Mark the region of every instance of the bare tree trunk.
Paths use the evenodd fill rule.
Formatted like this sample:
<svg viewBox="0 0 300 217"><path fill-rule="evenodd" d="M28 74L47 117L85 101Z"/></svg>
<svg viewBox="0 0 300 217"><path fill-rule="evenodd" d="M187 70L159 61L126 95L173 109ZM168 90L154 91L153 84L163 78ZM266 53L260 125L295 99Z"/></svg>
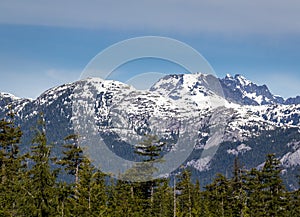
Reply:
<svg viewBox="0 0 300 217"><path fill-rule="evenodd" d="M64 201L62 201L62 209L61 213L62 217L64 217Z"/></svg>
<svg viewBox="0 0 300 217"><path fill-rule="evenodd" d="M74 188L75 192L75 198L78 198L78 191L79 177L79 164L76 165L75 176L75 190Z"/></svg>
<svg viewBox="0 0 300 217"><path fill-rule="evenodd" d="M88 208L90 211L91 207L91 190L89 187L89 191L88 204Z"/></svg>
<svg viewBox="0 0 300 217"><path fill-rule="evenodd" d="M189 216L192 217L192 212L191 208L192 204L191 199L191 191L189 183L188 186L188 193L189 207L188 206L189 212Z"/></svg>
<svg viewBox="0 0 300 217"><path fill-rule="evenodd" d="M151 198L150 199L152 205L153 203L153 197L154 191L153 182L151 185Z"/></svg>
<svg viewBox="0 0 300 217"><path fill-rule="evenodd" d="M224 217L224 205L223 196L222 198L222 203L221 201L222 207L222 217Z"/></svg>
<svg viewBox="0 0 300 217"><path fill-rule="evenodd" d="M176 217L176 180L175 179L177 178L174 177L174 182L173 197L173 217Z"/></svg>
<svg viewBox="0 0 300 217"><path fill-rule="evenodd" d="M77 187L78 181L79 177L78 179L79 175L79 163L77 163L75 173L75 183Z"/></svg>
<svg viewBox="0 0 300 217"><path fill-rule="evenodd" d="M131 198L134 199L134 189L132 185L131 188Z"/></svg>

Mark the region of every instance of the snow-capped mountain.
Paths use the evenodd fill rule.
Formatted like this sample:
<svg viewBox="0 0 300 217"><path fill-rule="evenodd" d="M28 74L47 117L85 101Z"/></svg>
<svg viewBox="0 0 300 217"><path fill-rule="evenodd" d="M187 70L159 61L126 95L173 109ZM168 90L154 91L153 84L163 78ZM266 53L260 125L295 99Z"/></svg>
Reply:
<svg viewBox="0 0 300 217"><path fill-rule="evenodd" d="M222 86L223 92L226 99L233 102L244 105L259 105L280 104L284 104L288 105L295 104L300 104L300 96L288 98L289 99L285 100L281 97L272 94L266 85L262 85L260 86L252 82L241 75L237 74L234 76L227 74L225 78L219 79Z"/></svg>
<svg viewBox="0 0 300 217"><path fill-rule="evenodd" d="M274 152L283 164L287 186L293 188L297 186L294 171L300 167L300 121L300 110L299 97L287 99L272 95L265 85L259 86L240 75L231 76L227 75L223 80L210 75L198 73L196 74L168 75L158 81L147 91L136 90L131 86L115 81L109 81L96 78L91 78L53 88L43 93L36 100L21 99L9 94L0 94L0 119L11 109L16 113L16 122L21 125L24 134L22 150L28 150L33 133L31 130L36 124L41 111L44 115L48 140L54 144L54 154L59 156L61 152L61 142L68 134L91 132L100 134L110 150L128 160L137 160L132 142L137 142L142 134L153 132L158 133L161 139L168 142L165 153L183 148L176 143L180 140L180 134L189 133L190 137L194 138L191 134L196 133L194 149L183 164L194 171L194 177L200 177L204 184L209 182L217 172L230 174L232 164L235 157L239 158L246 168L255 167L262 164L267 153ZM209 150L214 150L214 155L207 155ZM218 145L212 138L218 139Z"/></svg>
<svg viewBox="0 0 300 217"><path fill-rule="evenodd" d="M282 104L285 100L281 97L276 96L272 95L266 85L259 86L248 80L241 75L238 74L234 76L234 77L228 74L225 78L221 79L220 80L224 93L225 98L229 100L240 104L247 105L262 105L278 103Z"/></svg>
<svg viewBox="0 0 300 217"><path fill-rule="evenodd" d="M300 96L295 96L297 97L291 97L286 100L285 99L285 104L289 105L294 104L300 104Z"/></svg>

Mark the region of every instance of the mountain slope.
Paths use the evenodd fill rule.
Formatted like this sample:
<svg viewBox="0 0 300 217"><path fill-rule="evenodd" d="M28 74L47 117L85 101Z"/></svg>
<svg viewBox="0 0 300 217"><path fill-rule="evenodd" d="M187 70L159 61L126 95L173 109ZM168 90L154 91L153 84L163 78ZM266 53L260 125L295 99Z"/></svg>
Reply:
<svg viewBox="0 0 300 217"><path fill-rule="evenodd" d="M35 100L20 99L8 94L0 94L0 119L11 109L16 113L16 122L20 124L24 133L22 150L28 150L33 135L31 128L35 127L40 111L44 114L48 140L54 144L54 155L59 156L63 150L61 146L63 138L72 133L86 134L86 132L92 132L100 135L109 149L117 155L125 159L136 161L142 160L134 152L134 147L145 133L154 133L159 135L160 139L167 142L165 153L174 152L178 149L185 149L178 142L183 134L194 138L191 134L196 134L196 140L189 139L193 142L194 149L183 164L194 169L194 179L197 175L204 180L203 184L208 183L213 177L216 172L229 173L234 158L238 156L246 168L257 167L262 164L266 154L274 151L283 164L287 186L294 189L297 185L292 172L300 166L300 135L300 105L293 100L285 101L280 97L273 96L265 85L259 86L244 78L240 75L233 76L227 76L223 79L219 79L213 76L199 73L184 75L169 75L161 79L148 91L136 90L132 87L117 81L108 81L97 78L83 80L53 88L45 92Z"/></svg>
<svg viewBox="0 0 300 217"><path fill-rule="evenodd" d="M220 80L224 93L225 98L230 101L231 101L244 105L264 105L269 104L280 103L280 104L284 103L284 99L281 97L276 96L272 95L266 85L259 86L243 77L243 76L238 74L233 77L233 76L228 75L224 78Z"/></svg>

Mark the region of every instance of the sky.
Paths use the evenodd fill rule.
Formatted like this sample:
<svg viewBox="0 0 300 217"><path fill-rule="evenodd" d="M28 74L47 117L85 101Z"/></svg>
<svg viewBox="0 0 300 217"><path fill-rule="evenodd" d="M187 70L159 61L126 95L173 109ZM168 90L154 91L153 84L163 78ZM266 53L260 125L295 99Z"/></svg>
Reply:
<svg viewBox="0 0 300 217"><path fill-rule="evenodd" d="M218 77L223 77L227 74L240 74L258 84L266 84L274 94L289 97L300 95L300 2L296 0L278 1L254 0L250 1L240 0L211 0L207 1L197 0L119 0L97 0L84 1L59 0L45 1L29 0L25 1L9 0L0 0L0 92L8 92L20 97L26 97L35 98L49 88L78 80L85 67L97 54L113 44L133 37L148 36L158 36L169 37L185 43L198 51L210 63ZM136 74L150 71L161 72L171 74L184 72L183 68L158 60L137 61L118 68L123 72Z"/></svg>

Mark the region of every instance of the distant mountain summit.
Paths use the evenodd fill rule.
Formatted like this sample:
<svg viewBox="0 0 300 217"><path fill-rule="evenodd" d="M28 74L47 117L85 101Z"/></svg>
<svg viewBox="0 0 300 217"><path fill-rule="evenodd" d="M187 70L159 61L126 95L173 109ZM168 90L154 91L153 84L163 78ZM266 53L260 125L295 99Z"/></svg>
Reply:
<svg viewBox="0 0 300 217"><path fill-rule="evenodd" d="M198 73L196 74L180 74L170 75L166 76L161 79L150 88L150 91L158 90L162 94L168 94L174 98L179 97L175 95L177 94L179 86L186 86L192 83L194 85L189 86L190 90L194 90L198 88L204 88L220 96L224 97L228 101L242 105L260 105L283 104L287 105L296 104L300 104L300 96L288 98L286 101L283 97L277 96L272 94L266 85L258 85L247 79L239 74L232 76L228 74L223 78L217 78L212 75ZM202 93L205 94L211 94L203 90Z"/></svg>
<svg viewBox="0 0 300 217"><path fill-rule="evenodd" d="M160 79L148 90L137 90L131 86L117 81L110 81L97 78L91 78L52 88L46 91L36 99L32 100L18 98L6 93L0 93L0 118L4 118L7 113L12 109L15 114L16 121L21 127L23 131L21 150L29 150L33 133L31 129L35 127L40 113L44 113L47 137L54 147L54 153L58 158L62 152L62 142L65 137L75 132L74 123L79 123L77 127L84 133L88 124L81 125L86 114L90 116L89 122L92 127L88 129L101 136L111 151L127 160L137 159L134 153L134 148L126 138L131 134L132 138L154 130L161 132L163 140L171 142L165 151L170 153L178 148L176 143L180 126L180 120L198 120L193 126L198 134L194 149L182 166L191 168L194 178L200 177L203 185L210 182L216 173L230 174L234 158L238 157L245 168L259 167L264 162L266 153L274 153L282 163L285 184L290 188L297 188L296 170L300 167L300 96L285 100L281 97L273 95L265 85L257 85L240 75L230 76L220 79L212 75L197 73L195 74L184 74L168 75ZM218 138L220 143L216 146L210 138L215 127L218 123L218 116L224 117L226 125ZM213 157L202 157L204 152L214 147L219 147ZM155 124L154 120L160 120L160 124ZM75 101L79 107L74 108Z"/></svg>
<svg viewBox="0 0 300 217"><path fill-rule="evenodd" d="M233 76L227 74L225 78L219 79L222 86L225 98L230 101L243 105L261 105L280 104L284 104L288 105L295 104L300 104L300 96L288 98L287 100L280 96L273 95L270 91L266 85L258 85L252 82L241 75L237 74Z"/></svg>
<svg viewBox="0 0 300 217"><path fill-rule="evenodd" d="M238 74L234 76L226 75L226 77L222 79L220 79L221 84L224 92L225 98L233 102L244 105L261 105L272 104L276 103L283 104L285 100L281 97L274 96L269 90L267 86L265 85L260 86L248 80L241 75L239 74Z"/></svg>
<svg viewBox="0 0 300 217"><path fill-rule="evenodd" d="M292 97L288 98L285 102L285 104L289 105L294 104L300 104L300 96L295 96L297 97Z"/></svg>

